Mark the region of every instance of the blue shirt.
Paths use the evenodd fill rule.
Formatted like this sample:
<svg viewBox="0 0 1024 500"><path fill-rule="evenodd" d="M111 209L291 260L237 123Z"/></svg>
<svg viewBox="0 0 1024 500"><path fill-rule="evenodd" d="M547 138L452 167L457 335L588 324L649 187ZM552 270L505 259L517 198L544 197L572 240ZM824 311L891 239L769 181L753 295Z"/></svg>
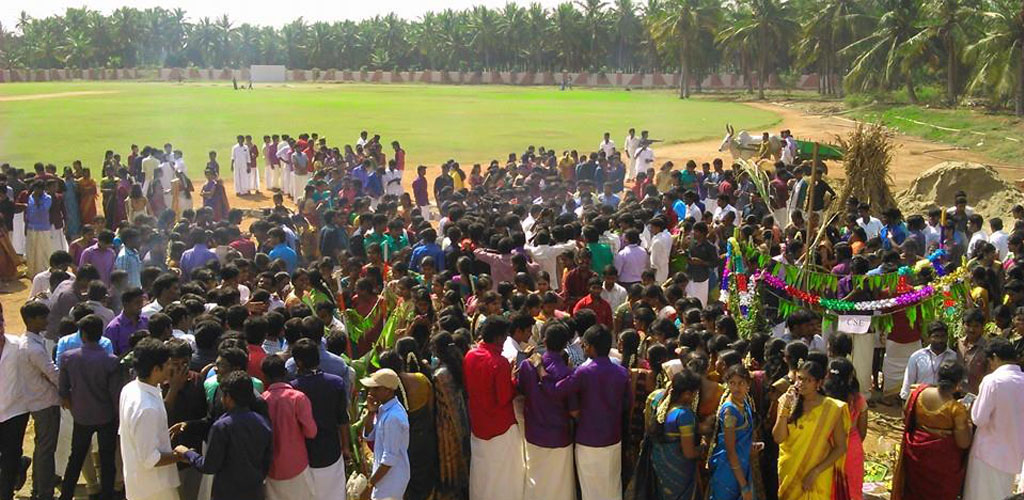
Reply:
<svg viewBox="0 0 1024 500"><path fill-rule="evenodd" d="M888 250L892 249L892 244L888 236L891 234L897 245L901 245L907 239L907 231L905 226L902 222L894 226L883 226L880 232L880 238L882 243L883 249ZM919 251L923 251L925 249L919 249Z"/></svg>
<svg viewBox="0 0 1024 500"><path fill-rule="evenodd" d="M115 260L115 269L124 270L127 274L127 282L130 286L137 287L141 287L141 276L142 262L137 250L126 247L123 247Z"/></svg>
<svg viewBox="0 0 1024 500"><path fill-rule="evenodd" d="M211 427L207 440L208 446L205 456L191 450L186 453L186 457L193 467L205 474L214 474L211 500L264 499L263 482L269 471L272 455L272 433L270 425L264 417L246 408L236 408L221 415Z"/></svg>
<svg viewBox="0 0 1024 500"><path fill-rule="evenodd" d="M432 242L430 243L419 243L414 248L410 259L409 270L416 272L420 272L420 264L424 257L429 256L433 257L436 270L440 271L445 269L445 260L444 253L440 246Z"/></svg>
<svg viewBox="0 0 1024 500"><path fill-rule="evenodd" d="M620 197L612 193L611 195L605 194L601 194L600 199L601 203L605 205L613 208L617 208L620 202Z"/></svg>
<svg viewBox="0 0 1024 500"><path fill-rule="evenodd" d="M373 450L374 454L373 467L374 473L382 465L390 466L389 470L374 487L371 498L402 498L411 476L411 471L408 453L410 430L407 412L398 402L397 396L380 406L375 418L373 430L369 433L364 435L364 439L374 442Z"/></svg>
<svg viewBox="0 0 1024 500"><path fill-rule="evenodd" d="M322 342L319 347L320 355L320 360L319 369L326 373L338 376L343 380L346 393L350 391L351 387L350 382L350 370L343 358L327 351L325 346ZM293 358L289 358L286 362L286 369L291 376L296 376L297 372L297 367Z"/></svg>
<svg viewBox="0 0 1024 500"><path fill-rule="evenodd" d="M57 368L60 368L61 357L63 353L71 350L81 348L82 342L80 331L67 335L59 339L56 348L55 356ZM100 337L99 345L109 354L113 354L113 344L106 336Z"/></svg>
<svg viewBox="0 0 1024 500"><path fill-rule="evenodd" d="M285 261L287 272L290 273L294 272L298 264L298 257L295 251L286 244L284 243L280 243L271 250L268 255L273 261L279 258Z"/></svg>
<svg viewBox="0 0 1024 500"><path fill-rule="evenodd" d="M44 192L38 201L34 195L28 196L27 206L25 210L25 221L27 229L39 231L49 230L51 227L49 213L52 203L52 197Z"/></svg>

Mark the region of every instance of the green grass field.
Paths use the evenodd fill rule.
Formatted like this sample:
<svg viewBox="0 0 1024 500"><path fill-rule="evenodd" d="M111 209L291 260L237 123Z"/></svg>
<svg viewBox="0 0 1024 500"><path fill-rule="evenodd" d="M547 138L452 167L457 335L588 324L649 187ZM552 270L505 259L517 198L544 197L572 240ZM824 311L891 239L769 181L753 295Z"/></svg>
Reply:
<svg viewBox="0 0 1024 500"><path fill-rule="evenodd" d="M126 154L131 143L159 146L168 141L183 151L191 173L198 173L209 150L217 150L222 165L226 164L236 134L250 134L259 141L263 134L318 132L335 145L354 143L360 129L380 134L385 141L400 140L408 152L410 164L436 164L452 157L463 163L484 162L523 150L527 144L558 149L595 150L604 131L611 131L613 140L620 144L629 127L651 130L651 136L672 143L720 137L725 121L739 129L760 130L778 122L775 114L735 103L677 99L671 91L636 91L583 89L561 92L557 88L472 86L295 84L258 86L254 91L234 91L228 83L189 84L122 82L0 83L0 161L25 168L37 161L66 165L76 158L95 168L108 148ZM65 92L107 92L45 99L18 100L14 97Z"/></svg>

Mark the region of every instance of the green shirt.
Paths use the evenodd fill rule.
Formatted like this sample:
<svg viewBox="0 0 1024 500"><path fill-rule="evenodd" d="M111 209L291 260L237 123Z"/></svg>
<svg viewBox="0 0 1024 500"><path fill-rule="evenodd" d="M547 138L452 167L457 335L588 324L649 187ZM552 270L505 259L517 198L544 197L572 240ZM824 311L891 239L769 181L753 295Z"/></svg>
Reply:
<svg viewBox="0 0 1024 500"><path fill-rule="evenodd" d="M613 264L614 255L612 253L609 245L604 243L588 243L587 246L591 253L592 258L591 265L592 270L600 276L602 275L606 266Z"/></svg>

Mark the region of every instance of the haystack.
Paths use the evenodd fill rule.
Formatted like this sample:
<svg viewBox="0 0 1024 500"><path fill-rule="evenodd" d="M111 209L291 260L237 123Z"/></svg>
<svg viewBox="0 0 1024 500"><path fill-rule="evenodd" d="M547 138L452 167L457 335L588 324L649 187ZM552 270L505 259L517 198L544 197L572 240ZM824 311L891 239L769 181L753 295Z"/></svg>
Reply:
<svg viewBox="0 0 1024 500"><path fill-rule="evenodd" d="M892 133L880 124L858 124L857 128L846 137L837 136L837 144L844 153L843 164L845 176L845 181L829 212L838 213L844 208L846 201L855 196L859 201L869 203L873 212L879 213L897 205L891 190L892 180L889 171L895 146Z"/></svg>
<svg viewBox="0 0 1024 500"><path fill-rule="evenodd" d="M971 206L986 219L994 217L1009 218L1013 205L1024 204L1024 194L1009 182L1001 178L992 167L977 163L948 161L940 163L927 170L913 180L908 189L897 194L897 202L900 208L905 214L922 213L934 207L953 207L956 192L964 191Z"/></svg>

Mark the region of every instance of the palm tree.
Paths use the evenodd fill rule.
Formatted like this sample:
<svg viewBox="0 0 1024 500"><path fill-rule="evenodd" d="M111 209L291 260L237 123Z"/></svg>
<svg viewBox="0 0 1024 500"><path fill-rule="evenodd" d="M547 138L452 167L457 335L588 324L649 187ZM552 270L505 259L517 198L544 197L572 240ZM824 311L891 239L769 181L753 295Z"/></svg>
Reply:
<svg viewBox="0 0 1024 500"><path fill-rule="evenodd" d="M578 46L583 28L583 20L581 15L571 3L566 2L558 5L554 11L552 20L549 29L552 42L562 61L562 71L572 71L578 68L576 64L579 52Z"/></svg>
<svg viewBox="0 0 1024 500"><path fill-rule="evenodd" d="M583 19L583 27L586 34L586 45L583 53L583 57L589 64L592 69L597 69L598 62L601 58L603 50L602 42L606 29L606 14L605 10L607 3L602 0L575 0L577 5L582 9Z"/></svg>
<svg viewBox="0 0 1024 500"><path fill-rule="evenodd" d="M471 33L470 47L483 57L483 70L492 68L491 62L499 44L500 36L500 23L496 13L485 6L475 6L471 12L468 27Z"/></svg>
<svg viewBox="0 0 1024 500"><path fill-rule="evenodd" d="M330 67L333 54L334 33L329 24L319 20L310 27L309 34L308 54L309 66L324 69Z"/></svg>
<svg viewBox="0 0 1024 500"><path fill-rule="evenodd" d="M632 0L615 0L615 4L613 9L614 23L615 57L615 67L621 71L626 65L625 61L627 57L631 59L642 28L636 14L636 7Z"/></svg>
<svg viewBox="0 0 1024 500"><path fill-rule="evenodd" d="M504 60L506 69L520 68L519 63L522 58L522 48L524 41L522 34L523 27L526 23L526 10L523 8L513 3L507 3L499 14L498 27L500 36L502 40L502 48L505 55Z"/></svg>
<svg viewBox="0 0 1024 500"><path fill-rule="evenodd" d="M707 0L669 0L663 6L657 18L653 21L652 30L655 39L665 52L676 52L679 61L680 75L679 98L686 98L690 97L690 63L692 56L691 51L697 43L701 33L715 29L717 22L718 14L717 5Z"/></svg>
<svg viewBox="0 0 1024 500"><path fill-rule="evenodd" d="M908 45L927 44L933 40L941 44L946 60L946 96L948 105L953 106L956 102L958 86L957 69L961 54L961 47L959 42L967 38L974 27L974 19L979 7L978 2L971 0L926 0L923 10L924 27L915 37L908 41ZM928 51L928 47L919 49L919 52Z"/></svg>
<svg viewBox="0 0 1024 500"><path fill-rule="evenodd" d="M1019 0L991 0L988 11L983 13L985 21L983 37L966 49L967 58L976 64L975 74L966 91L972 92L978 89L984 89L997 98L1013 95L1015 114L1024 117L1024 7Z"/></svg>
<svg viewBox="0 0 1024 500"><path fill-rule="evenodd" d="M750 49L757 63L758 99L765 99L764 86L768 74L773 68L769 67L778 59L778 54L789 49L791 40L799 30L799 26L794 20L795 14L790 3L784 0L746 0L744 13L737 23L731 25L718 33L718 41L728 46L742 45Z"/></svg>
<svg viewBox="0 0 1024 500"><path fill-rule="evenodd" d="M864 37L842 49L839 54L854 56L850 71L847 74L848 82L856 88L863 90L881 86L891 87L901 83L905 86L910 103L918 103L913 75L915 61L915 46L908 45L908 41L914 38L920 30L917 23L920 18L920 0L882 0L883 13L879 19L874 30Z"/></svg>

